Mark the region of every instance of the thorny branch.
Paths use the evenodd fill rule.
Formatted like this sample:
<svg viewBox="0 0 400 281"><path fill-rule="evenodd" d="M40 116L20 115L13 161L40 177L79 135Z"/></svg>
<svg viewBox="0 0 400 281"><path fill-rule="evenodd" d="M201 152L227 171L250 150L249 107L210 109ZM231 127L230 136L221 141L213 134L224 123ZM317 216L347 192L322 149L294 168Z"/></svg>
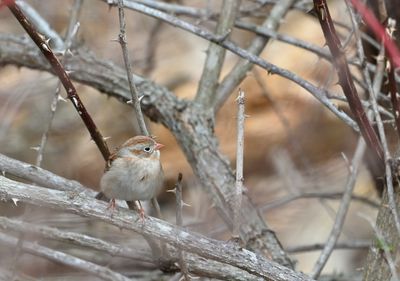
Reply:
<svg viewBox="0 0 400 281"><path fill-rule="evenodd" d="M106 143L80 99L75 87L70 79L69 75L64 68L48 44L45 38L40 35L35 28L25 16L21 10L15 2L11 1L8 5L9 8L21 25L26 31L48 61L51 65L54 71L61 81L66 90L67 95L70 100L85 124L92 138L95 142L102 154L103 158L107 161L110 154Z"/></svg>
<svg viewBox="0 0 400 281"><path fill-rule="evenodd" d="M262 277L268 280L280 281L295 280L299 281L311 279L302 274L280 265L250 251L243 249L239 249L227 243L207 238L201 235L189 232L163 221L150 217L146 219L145 223L140 223L140 218L138 214L129 210L120 208L114 214L112 218L106 211L108 205L85 195L68 192L53 190L16 182L8 179L4 177L0 177L0 198L8 200L15 199L30 204L46 207L51 209L71 212L79 215L96 219L109 223L121 228L131 230L143 235L147 235L155 239L158 239L188 252L194 253L202 257L231 265L246 271L258 277Z"/></svg>
<svg viewBox="0 0 400 281"><path fill-rule="evenodd" d="M384 156L381 144L363 108L352 78L351 77L350 70L346 61L345 55L342 49L340 41L338 37L330 15L328 7L325 0L314 0L314 9L317 14L328 46L333 56L336 69L339 78L339 82L348 101L350 108L354 115L357 123L360 129L360 131L368 146L374 154L381 166L384 160Z"/></svg>
<svg viewBox="0 0 400 281"><path fill-rule="evenodd" d="M118 0L118 7L120 28L120 32L118 36L118 40L122 48L123 58L126 70L129 87L132 98L129 102L133 104L134 109L141 133L143 135L149 136L149 132L147 129L145 121L143 116L139 98L139 94L136 86L133 80L133 78L129 54L127 47L127 38L125 29L126 29L125 17L123 0Z"/></svg>
<svg viewBox="0 0 400 281"><path fill-rule="evenodd" d="M195 173L215 203L217 210L228 225L232 225L231 217L232 211L231 207L227 202L227 197L230 193L235 180L232 170L224 156L219 152L216 145L217 141L211 130L210 117L190 101L179 99L166 89L143 78L135 76L135 80L140 91L144 95L142 105L145 112L152 120L164 124L174 134L185 154ZM93 54L83 49L75 51L74 56L67 58L66 67L72 70L71 77L77 81L93 86L99 90L117 98L125 102L130 100L129 88L126 81L126 72L110 62L97 59ZM268 228L248 196L244 195L241 215L247 219L241 227L241 234L243 241L251 241L255 245L250 244L250 248L261 252L268 251L274 259L286 265L291 264L274 233ZM44 59L39 56L35 47L30 44L29 40L6 36L0 36L0 43L8 42L0 45L0 53L8 55L0 58L0 64L9 63L48 71L52 71ZM22 57L20 53L24 53L24 59Z"/></svg>
<svg viewBox="0 0 400 281"><path fill-rule="evenodd" d="M28 234L35 234L42 238L64 242L74 245L97 250L111 255L117 257L129 258L137 262L155 263L150 253L146 251L136 248L123 247L117 244L112 243L90 236L78 233L64 231L51 227L38 225L0 217L0 227L11 231L22 232ZM185 257L189 270L195 274L201 276L206 276L214 278L233 280L244 281L252 279L258 280L262 279L236 268L232 266L204 259L193 254L186 254ZM170 254L172 254L172 261L177 260L177 250L171 249Z"/></svg>

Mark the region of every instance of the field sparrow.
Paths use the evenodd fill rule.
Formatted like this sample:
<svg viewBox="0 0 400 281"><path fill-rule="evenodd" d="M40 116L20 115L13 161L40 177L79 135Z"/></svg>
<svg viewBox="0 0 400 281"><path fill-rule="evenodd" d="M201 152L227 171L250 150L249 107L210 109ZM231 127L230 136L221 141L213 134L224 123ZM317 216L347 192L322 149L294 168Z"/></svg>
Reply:
<svg viewBox="0 0 400 281"><path fill-rule="evenodd" d="M126 141L121 147L119 147L111 155L107 164L106 170L100 181L101 192L110 200L109 208L115 209L115 199L128 201L149 200L156 197L162 186L164 176L160 160L160 153L159 149L164 146L156 142L153 138L145 136L136 136ZM144 211L140 206L140 213L143 219ZM103 196L100 193L96 198L100 198Z"/></svg>

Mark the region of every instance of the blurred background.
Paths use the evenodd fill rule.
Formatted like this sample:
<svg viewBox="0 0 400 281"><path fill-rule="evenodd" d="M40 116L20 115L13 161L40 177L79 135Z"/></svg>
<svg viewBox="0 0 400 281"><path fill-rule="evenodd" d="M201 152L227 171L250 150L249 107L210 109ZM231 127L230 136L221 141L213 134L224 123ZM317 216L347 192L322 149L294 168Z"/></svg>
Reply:
<svg viewBox="0 0 400 281"><path fill-rule="evenodd" d="M319 251L296 252L296 247L326 242L334 220L340 196L317 196L284 201L307 192L319 194L342 192L349 172L347 158L351 161L358 136L347 126L321 105L312 95L293 83L276 75L269 75L265 70L255 67L240 86L246 92L246 104L244 181L251 197L287 249L292 249L291 257L297 262L296 269L307 273L311 271ZM179 97L190 99L194 97L203 68L208 42L191 34L135 12L126 10L128 44L134 72L167 87ZM2 66L0 70L0 153L30 163L35 163L38 145L49 121L51 102L59 81L48 73L12 66ZM104 169L104 161L71 103L59 102L43 157L42 167L69 179L74 179L95 190L99 189L99 182ZM189 165L171 133L161 125L148 122L150 130L165 147L162 151L162 162L166 176L165 190L173 188L179 171L184 175L184 201L192 206L184 209L184 222L191 229L219 239L229 239L230 234L212 207L208 196L196 180ZM85 0L80 15L80 29L73 47L86 46L100 58L109 60L123 67L120 45L112 40L118 37L119 29L117 9L108 7L103 1ZM79 94L92 117L104 136L110 137L107 141L110 148L114 148L139 132L132 108L87 86L75 83ZM308 51L271 39L261 56L268 61L289 70L318 86L342 95L340 88L336 86L337 78L331 64ZM132 239L132 233L107 228L70 215L49 216L48 212L33 207L29 214L18 212L18 207L8 205L0 209L36 222L82 232L126 243L126 236ZM282 21L278 32L324 47L324 40L318 20L301 9L292 9ZM367 244L372 232L371 227L363 216L370 217L374 222L377 208L359 201L353 200L340 241L354 241ZM228 156L234 169L236 144L236 90L217 115L216 128L220 150ZM336 249L323 272L327 274L342 273L349 275L358 275L367 253L365 249ZM73 1L51 1L29 0L30 4L63 36L66 31ZM69 271L43 259L24 254L17 263L17 267L23 272L39 277L60 276ZM363 164L357 180L355 194L375 202L379 201L369 172ZM25 34L8 9L0 9L0 32L8 34ZM170 193L162 192L159 198L163 214L168 221L175 223L175 197ZM328 1L332 16L336 21L349 24L349 16L343 1ZM183 5L219 11L222 1L178 1ZM232 40L246 48L255 34L234 30ZM221 75L226 75L239 58L228 51ZM130 263L103 256L100 262L118 268ZM211 30L216 26L214 21L181 17ZM10 250L2 249L2 263L11 263L6 254ZM258 11L261 15L269 12L270 5L266 5ZM347 37L348 30L338 29L342 40ZM350 56L355 53L351 43L345 52ZM242 1L242 5L256 5L258 1ZM248 21L260 23L262 18L254 17ZM344 103L333 101L340 107L347 109ZM61 89L61 95L65 98L65 92Z"/></svg>

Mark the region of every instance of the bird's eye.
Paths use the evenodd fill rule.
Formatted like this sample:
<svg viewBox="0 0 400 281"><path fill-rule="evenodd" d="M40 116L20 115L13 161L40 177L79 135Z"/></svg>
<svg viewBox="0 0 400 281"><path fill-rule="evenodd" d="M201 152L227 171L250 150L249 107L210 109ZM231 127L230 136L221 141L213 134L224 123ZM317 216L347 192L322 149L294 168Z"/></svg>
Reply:
<svg viewBox="0 0 400 281"><path fill-rule="evenodd" d="M150 152L151 148L149 147L145 147L144 150L146 152Z"/></svg>

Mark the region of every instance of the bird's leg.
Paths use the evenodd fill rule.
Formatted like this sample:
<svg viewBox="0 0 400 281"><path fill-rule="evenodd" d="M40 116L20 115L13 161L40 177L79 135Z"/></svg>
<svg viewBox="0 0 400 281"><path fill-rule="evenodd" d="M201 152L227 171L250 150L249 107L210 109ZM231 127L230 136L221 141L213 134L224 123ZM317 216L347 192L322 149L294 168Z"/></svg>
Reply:
<svg viewBox="0 0 400 281"><path fill-rule="evenodd" d="M143 223L144 221L145 213L143 208L139 200L138 200L134 202L138 205L137 206L141 220L142 220Z"/></svg>
<svg viewBox="0 0 400 281"><path fill-rule="evenodd" d="M111 216L112 218L116 205L114 197L113 200L112 198L109 202L109 206L108 204L107 210L111 209Z"/></svg>

